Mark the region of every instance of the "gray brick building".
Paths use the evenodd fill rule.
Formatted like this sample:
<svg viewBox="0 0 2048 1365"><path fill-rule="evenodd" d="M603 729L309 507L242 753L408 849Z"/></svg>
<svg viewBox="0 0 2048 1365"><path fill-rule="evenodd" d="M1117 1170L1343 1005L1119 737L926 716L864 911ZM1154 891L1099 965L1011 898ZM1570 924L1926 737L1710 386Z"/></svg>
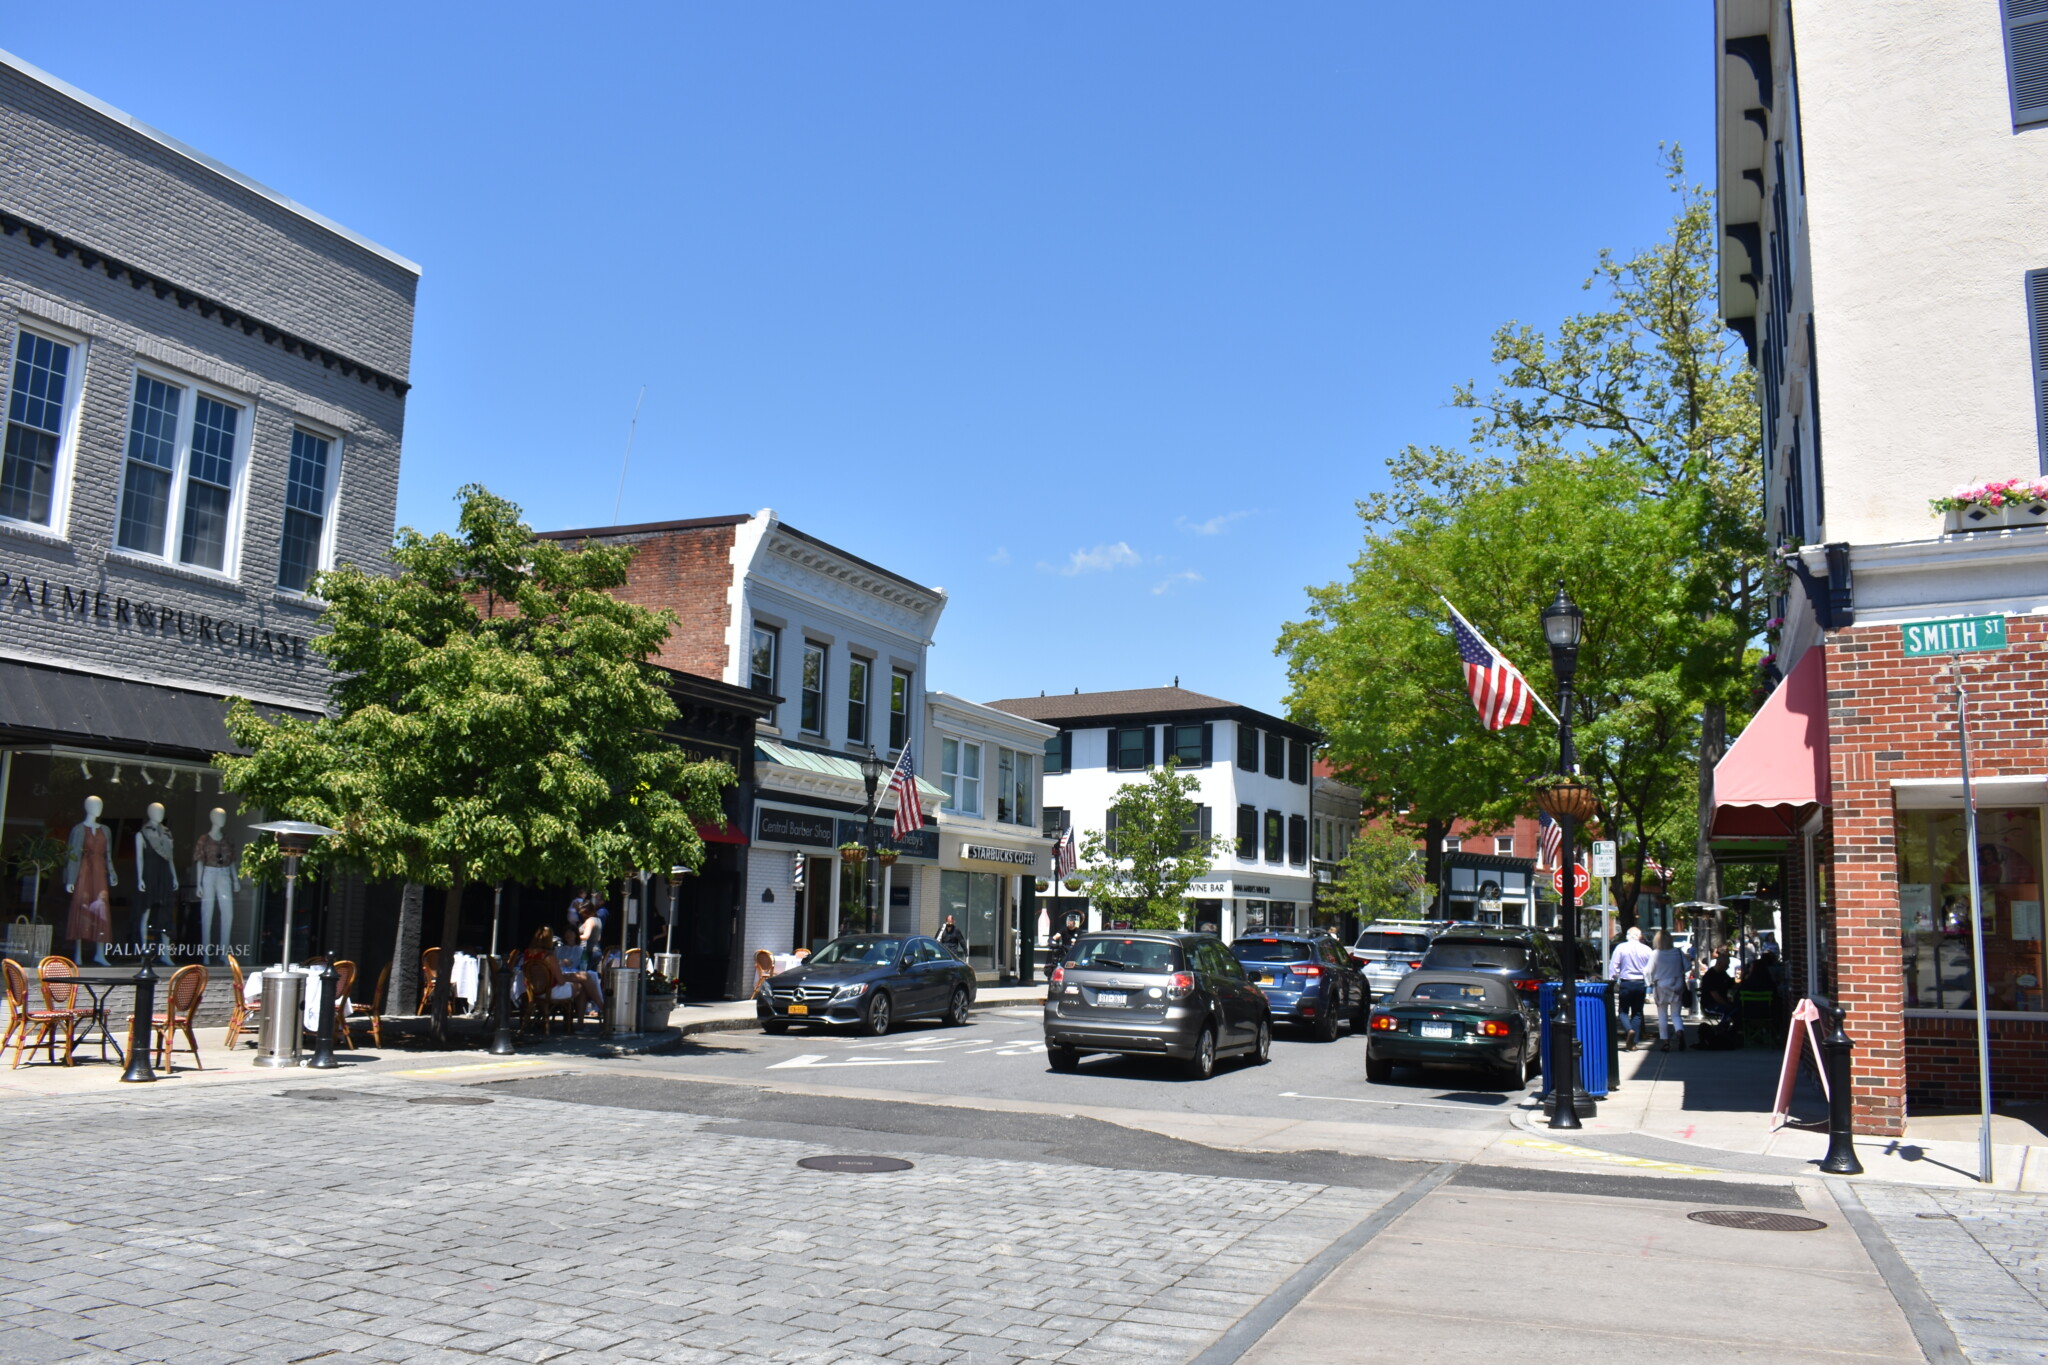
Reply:
<svg viewBox="0 0 2048 1365"><path fill-rule="evenodd" d="M383 564L392 536L418 266L15 58L0 52L0 345L6 356L5 450L0 456L0 859L11 863L38 835L71 842L94 796L108 843L113 884L99 904L74 905L66 882L93 891L93 877L65 865L42 879L8 877L0 905L16 955L82 938L87 954L137 943L147 914L151 938L262 949L259 896L199 862L214 807L225 809L227 843L239 846L247 819L205 766L225 742L222 698L239 695L282 709L315 713L324 702L325 668L308 647L320 605L304 593L309 573L341 561ZM162 804L171 873L152 860L165 835L145 832L152 804Z"/></svg>

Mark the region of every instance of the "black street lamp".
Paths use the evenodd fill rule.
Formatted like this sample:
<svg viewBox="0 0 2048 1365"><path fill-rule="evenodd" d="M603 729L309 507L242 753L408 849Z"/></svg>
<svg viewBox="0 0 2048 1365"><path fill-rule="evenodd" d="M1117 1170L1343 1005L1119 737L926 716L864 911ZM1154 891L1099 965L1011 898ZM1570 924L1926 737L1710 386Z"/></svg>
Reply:
<svg viewBox="0 0 2048 1365"><path fill-rule="evenodd" d="M891 769L871 747L860 761L867 799L864 836L866 856L862 864L862 900L864 919L862 932L874 932L876 924L874 901L874 877L877 860L877 845L875 819L881 780Z"/></svg>
<svg viewBox="0 0 2048 1365"><path fill-rule="evenodd" d="M1574 874L1577 825L1590 811L1575 809L1575 801L1558 801L1549 813L1559 823L1563 946L1563 976L1552 1021L1551 1064L1556 1074L1549 1076L1551 1129L1576 1130L1595 1112L1593 1100L1583 1089L1576 1022L1579 930L1577 889ZM1558 687L1559 771L1564 778L1576 778L1577 764L1571 724L1573 688L1578 651L1583 635L1584 618L1581 609L1569 598L1560 579L1556 600L1542 611L1542 623Z"/></svg>

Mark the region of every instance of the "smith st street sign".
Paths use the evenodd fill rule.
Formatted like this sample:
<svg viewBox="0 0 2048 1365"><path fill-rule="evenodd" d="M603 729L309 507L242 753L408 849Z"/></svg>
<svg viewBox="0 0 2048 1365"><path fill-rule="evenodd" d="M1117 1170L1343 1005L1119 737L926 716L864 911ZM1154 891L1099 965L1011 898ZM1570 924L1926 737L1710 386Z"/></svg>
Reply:
<svg viewBox="0 0 2048 1365"><path fill-rule="evenodd" d="M1901 625L1902 655L1909 658L1967 652L2000 650L2007 646L2006 622L2002 615L1979 616Z"/></svg>

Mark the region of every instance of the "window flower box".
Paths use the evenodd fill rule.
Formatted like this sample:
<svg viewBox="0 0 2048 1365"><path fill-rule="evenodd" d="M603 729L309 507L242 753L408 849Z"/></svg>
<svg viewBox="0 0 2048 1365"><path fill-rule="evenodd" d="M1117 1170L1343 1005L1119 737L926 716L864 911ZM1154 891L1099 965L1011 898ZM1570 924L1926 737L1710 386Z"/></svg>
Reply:
<svg viewBox="0 0 2048 1365"><path fill-rule="evenodd" d="M1944 532L1948 534L2003 530L2016 527L2048 526L2048 477L2032 479L1993 480L1982 484L1957 486L1948 496L1931 500L1932 509L1944 516Z"/></svg>

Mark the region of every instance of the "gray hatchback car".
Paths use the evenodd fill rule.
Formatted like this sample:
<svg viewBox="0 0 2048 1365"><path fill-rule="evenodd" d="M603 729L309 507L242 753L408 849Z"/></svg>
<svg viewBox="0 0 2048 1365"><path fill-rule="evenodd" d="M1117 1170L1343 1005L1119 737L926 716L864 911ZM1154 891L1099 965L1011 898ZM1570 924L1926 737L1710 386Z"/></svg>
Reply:
<svg viewBox="0 0 2048 1365"><path fill-rule="evenodd" d="M1086 1052L1163 1055L1179 1061L1188 1075L1199 1080L1213 1074L1218 1056L1242 1052L1255 1064L1269 1060L1272 1034L1271 1010L1265 995L1216 936L1203 933L1134 930L1092 933L1079 937L1050 977L1044 1015L1044 1034L1051 1067L1071 1072Z"/></svg>

